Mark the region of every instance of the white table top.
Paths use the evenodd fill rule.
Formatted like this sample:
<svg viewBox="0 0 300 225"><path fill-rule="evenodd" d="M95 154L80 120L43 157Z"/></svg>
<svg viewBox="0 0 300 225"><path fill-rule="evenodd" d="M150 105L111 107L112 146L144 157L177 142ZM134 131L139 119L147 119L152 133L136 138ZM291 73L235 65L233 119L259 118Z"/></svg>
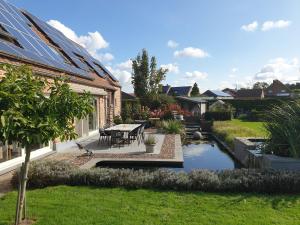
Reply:
<svg viewBox="0 0 300 225"><path fill-rule="evenodd" d="M142 125L140 124L121 124L117 125L110 127L104 130L106 131L117 130L127 132L129 132L137 128L138 127Z"/></svg>

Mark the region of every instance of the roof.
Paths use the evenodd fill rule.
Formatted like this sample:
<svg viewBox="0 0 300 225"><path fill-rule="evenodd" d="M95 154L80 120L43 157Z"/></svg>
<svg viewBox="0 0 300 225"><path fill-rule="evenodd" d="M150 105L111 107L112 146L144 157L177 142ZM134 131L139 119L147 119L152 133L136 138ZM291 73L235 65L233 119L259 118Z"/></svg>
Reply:
<svg viewBox="0 0 300 225"><path fill-rule="evenodd" d="M222 91L216 90L208 90L202 94L205 95L210 96L212 95L216 97L232 97L231 95Z"/></svg>
<svg viewBox="0 0 300 225"><path fill-rule="evenodd" d="M197 103L204 103L208 102L200 97L187 97L179 96L177 97L176 98L176 99L190 102Z"/></svg>
<svg viewBox="0 0 300 225"><path fill-rule="evenodd" d="M263 90L261 89L241 89L237 91L236 98L261 98L263 94Z"/></svg>
<svg viewBox="0 0 300 225"><path fill-rule="evenodd" d="M106 76L110 77L114 82L118 80L104 67L102 63L90 55L85 48L67 38L64 34L54 28L25 10L21 10L3 0L0 0L0 33L2 38L0 38L0 54L22 61L44 66L73 75L92 80L94 79L91 73L95 73L104 80ZM52 47L34 31L37 30L44 35L52 43Z"/></svg>
<svg viewBox="0 0 300 225"><path fill-rule="evenodd" d="M169 85L164 85L166 86L162 86L162 93L164 94L168 94L170 90L171 86Z"/></svg>
<svg viewBox="0 0 300 225"><path fill-rule="evenodd" d="M168 94L178 96L188 96L190 94L192 87L193 86L179 86L177 87L171 87L171 88Z"/></svg>
<svg viewBox="0 0 300 225"><path fill-rule="evenodd" d="M133 94L135 93L127 93L123 91L121 91L122 99L123 100L136 100L137 99L135 95Z"/></svg>
<svg viewBox="0 0 300 225"><path fill-rule="evenodd" d="M278 80L273 80L273 83L267 88L266 89L266 95L270 95L285 96L289 95L291 91L290 90L289 88L280 81Z"/></svg>

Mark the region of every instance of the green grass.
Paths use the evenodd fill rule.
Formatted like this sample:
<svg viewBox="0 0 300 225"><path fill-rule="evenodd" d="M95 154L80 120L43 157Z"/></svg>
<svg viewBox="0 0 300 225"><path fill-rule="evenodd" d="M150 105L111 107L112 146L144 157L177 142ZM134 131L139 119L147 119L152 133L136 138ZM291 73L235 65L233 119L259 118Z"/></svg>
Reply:
<svg viewBox="0 0 300 225"><path fill-rule="evenodd" d="M233 147L233 141L235 137L266 137L267 135L263 125L263 122L251 122L243 121L238 119L234 119L230 121L215 121L214 123L213 130L215 134L223 140L231 147Z"/></svg>
<svg viewBox="0 0 300 225"><path fill-rule="evenodd" d="M272 196L253 194L226 194L200 193L167 192L144 190L129 190L113 188L104 188L78 187L58 186L28 191L27 196L29 218L36 220L36 225L89 225L98 224L113 225L117 224L128 225L152 225L167 224L174 225L213 224L232 225L239 224L243 225L258 224L281 224L285 225L294 224L299 224L300 218L300 195L282 196ZM12 192L0 199L0 225L10 225L13 221L15 209L16 192Z"/></svg>

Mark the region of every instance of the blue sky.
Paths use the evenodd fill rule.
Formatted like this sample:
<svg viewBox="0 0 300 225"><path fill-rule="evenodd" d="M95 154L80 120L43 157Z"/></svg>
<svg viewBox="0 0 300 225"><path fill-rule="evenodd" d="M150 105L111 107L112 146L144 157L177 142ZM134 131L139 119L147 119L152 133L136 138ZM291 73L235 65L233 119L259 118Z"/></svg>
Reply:
<svg viewBox="0 0 300 225"><path fill-rule="evenodd" d="M300 0L228 0L224 1L214 0L205 1L195 0L153 0L149 1L133 0L122 1L114 0L62 0L43 1L29 0L10 0L9 2L20 8L24 8L42 19L59 29L72 39L87 47L91 54L100 59L121 81L125 91L131 91L130 78L130 59L135 57L142 48L146 48L150 55L156 55L159 64L170 69L165 82L172 85L189 85L194 82L198 83L201 92L210 89L220 89L226 87L245 87L250 86L257 81L265 81L269 82L273 79L279 79L285 82L294 82L300 79L299 69L300 65Z"/></svg>

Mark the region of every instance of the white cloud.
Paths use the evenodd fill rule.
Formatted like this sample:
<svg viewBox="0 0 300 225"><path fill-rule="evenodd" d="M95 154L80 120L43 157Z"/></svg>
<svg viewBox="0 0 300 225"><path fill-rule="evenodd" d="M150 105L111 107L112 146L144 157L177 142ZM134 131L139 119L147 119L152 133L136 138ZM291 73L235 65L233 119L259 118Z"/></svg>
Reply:
<svg viewBox="0 0 300 225"><path fill-rule="evenodd" d="M278 29L285 28L291 25L291 21L285 20L280 20L276 21L267 21L263 23L261 30L263 31L267 31L273 29Z"/></svg>
<svg viewBox="0 0 300 225"><path fill-rule="evenodd" d="M115 58L114 57L111 53L97 53L99 52L94 53L90 52L90 53L92 56L100 61L107 61L105 62L111 61Z"/></svg>
<svg viewBox="0 0 300 225"><path fill-rule="evenodd" d="M110 66L106 66L106 67L119 81L122 87L122 91L123 90L127 92L132 92L133 87L132 89L131 78L131 73L127 70L123 70L116 68L114 68ZM121 64L123 63L121 63L117 65L117 67Z"/></svg>
<svg viewBox="0 0 300 225"><path fill-rule="evenodd" d="M253 21L252 23L245 25L242 26L241 29L247 32L254 32L258 27L258 23L257 21Z"/></svg>
<svg viewBox="0 0 300 225"><path fill-rule="evenodd" d="M46 22L53 27L60 31L67 37L73 41L84 47L92 56L99 60L104 61L110 61L114 59L113 55L110 53L99 53L99 50L106 48L110 45L109 44L98 31L92 32L88 32L88 34L79 36L70 28L66 26L59 21L55 20L50 20Z"/></svg>
<svg viewBox="0 0 300 225"><path fill-rule="evenodd" d="M170 48L174 48L178 47L179 44L176 42L172 40L170 40L167 42L167 46Z"/></svg>
<svg viewBox="0 0 300 225"><path fill-rule="evenodd" d="M226 88L229 88L234 89L235 87L233 83L229 81L221 81L219 87L220 90L222 90Z"/></svg>
<svg viewBox="0 0 300 225"><path fill-rule="evenodd" d="M234 73L238 72L239 69L234 67L234 68L231 69L231 72Z"/></svg>
<svg viewBox="0 0 300 225"><path fill-rule="evenodd" d="M179 69L178 65L174 64L170 64L172 63L168 64L163 64L162 63L161 68L166 69L168 69L168 72L177 74L179 73Z"/></svg>
<svg viewBox="0 0 300 225"><path fill-rule="evenodd" d="M185 75L186 73L185 78L186 78L198 80L202 80L206 78L207 78L208 74L206 72L194 71L192 72L186 72Z"/></svg>
<svg viewBox="0 0 300 225"><path fill-rule="evenodd" d="M128 59L127 61L117 64L117 68L121 69L119 70L124 70L131 71L132 67L132 60Z"/></svg>
<svg viewBox="0 0 300 225"><path fill-rule="evenodd" d="M300 69L299 58L287 59L279 57L271 60L261 68L259 72L254 76L254 80L261 81L270 82L275 79L277 79L283 82L292 82L298 80L300 80L300 74L299 67Z"/></svg>
<svg viewBox="0 0 300 225"><path fill-rule="evenodd" d="M176 51L174 52L174 56L177 57L187 57L200 58L204 58L209 56L209 54L203 50L198 48L191 47L187 47L187 48L182 49L184 50Z"/></svg>

